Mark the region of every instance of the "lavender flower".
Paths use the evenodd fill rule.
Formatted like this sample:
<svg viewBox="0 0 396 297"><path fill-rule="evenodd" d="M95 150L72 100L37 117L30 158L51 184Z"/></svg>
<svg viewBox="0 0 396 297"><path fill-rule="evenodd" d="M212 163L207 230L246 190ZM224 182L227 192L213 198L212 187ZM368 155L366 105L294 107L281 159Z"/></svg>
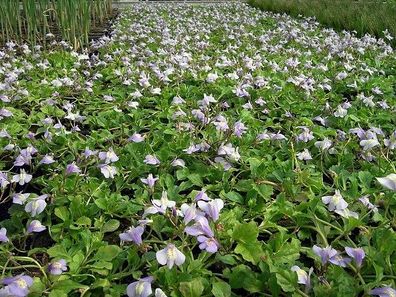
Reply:
<svg viewBox="0 0 396 297"><path fill-rule="evenodd" d="M209 201L210 199L207 194L206 195L205 189L203 189L197 193L195 197L195 201L203 200L204 201Z"/></svg>
<svg viewBox="0 0 396 297"><path fill-rule="evenodd" d="M6 227L5 229L4 227L0 229L0 242L8 242L9 240L7 236L6 235L7 232Z"/></svg>
<svg viewBox="0 0 396 297"><path fill-rule="evenodd" d="M66 271L67 271L67 263L65 259L60 259L60 260L52 262L53 263L49 264L48 269L49 273L53 275L59 275Z"/></svg>
<svg viewBox="0 0 396 297"><path fill-rule="evenodd" d="M159 159L156 156L152 155L147 155L145 158L144 163L148 165L159 165L160 163Z"/></svg>
<svg viewBox="0 0 396 297"><path fill-rule="evenodd" d="M147 178L146 179L142 178L140 179L143 183L148 185L150 187L148 188L153 188L155 184L155 182L160 178L156 177L154 178L152 174L149 174Z"/></svg>
<svg viewBox="0 0 396 297"><path fill-rule="evenodd" d="M186 233L193 236L204 235L209 236L207 237L212 237L215 235L214 234L209 225L209 223L207 219L204 217L200 216L195 219L195 223L191 226L186 227L185 230Z"/></svg>
<svg viewBox="0 0 396 297"><path fill-rule="evenodd" d="M131 142L139 143L144 141L144 138L141 134L135 133L130 137L129 136L128 141L133 141Z"/></svg>
<svg viewBox="0 0 396 297"><path fill-rule="evenodd" d="M33 199L29 202L26 204L25 209L26 212L31 214L32 217L34 217L44 211L45 208L47 204L45 200L48 196L49 195L42 195L38 197Z"/></svg>
<svg viewBox="0 0 396 297"><path fill-rule="evenodd" d="M15 195L14 193L12 197L13 199L13 203L16 204L22 205L26 202L30 195L30 193L15 193Z"/></svg>
<svg viewBox="0 0 396 297"><path fill-rule="evenodd" d="M41 160L39 163L39 164L43 164L48 165L54 163L55 161L52 155L50 155L46 154Z"/></svg>
<svg viewBox="0 0 396 297"><path fill-rule="evenodd" d="M381 297L392 297L396 296L396 290L388 286L385 286L387 287L376 288L370 291L369 294L371 295L375 295Z"/></svg>
<svg viewBox="0 0 396 297"><path fill-rule="evenodd" d="M304 131L296 137L298 141L308 142L313 139L314 139L313 132L308 129L307 127L302 126L298 128L300 128Z"/></svg>
<svg viewBox="0 0 396 297"><path fill-rule="evenodd" d="M29 289L33 284L33 279L29 276L28 276L21 274L21 275L13 277L2 279L2 283L7 286L6 289L8 294L10 294L6 296L24 297L28 295L29 293Z"/></svg>
<svg viewBox="0 0 396 297"><path fill-rule="evenodd" d="M20 183L18 184L22 186L30 182L32 178L32 175L25 173L27 172L23 169L21 169L19 174L13 176L11 182L16 183Z"/></svg>
<svg viewBox="0 0 396 297"><path fill-rule="evenodd" d="M326 196L322 197L322 202L327 205L328 205L328 209L329 211L340 210L347 208L348 204L343 198L341 195L339 190L335 190L335 194L332 196Z"/></svg>
<svg viewBox="0 0 396 297"><path fill-rule="evenodd" d="M296 272L298 277L298 283L301 284L305 285L308 290L311 286L310 277L313 271L313 267L310 268L308 273L302 269L298 266L297 267L296 265L291 267L291 271Z"/></svg>
<svg viewBox="0 0 396 297"><path fill-rule="evenodd" d="M312 160L312 157L309 151L307 150L309 149L305 149L301 152L297 153L297 158L300 160L305 161Z"/></svg>
<svg viewBox="0 0 396 297"><path fill-rule="evenodd" d="M174 208L176 204L176 202L168 199L166 191L163 191L160 200L156 199L152 200L152 206L148 208L144 211L143 217L147 216L149 214L162 213L162 214L166 212L167 208Z"/></svg>
<svg viewBox="0 0 396 297"><path fill-rule="evenodd" d="M328 246L324 248L322 248L316 245L314 245L313 248L313 252L321 258L322 265L326 264L329 260L331 258L332 258L337 255L338 252L330 246Z"/></svg>
<svg viewBox="0 0 396 297"><path fill-rule="evenodd" d="M234 125L234 134L238 137L240 138L245 132L246 134L247 128L241 121L237 121Z"/></svg>
<svg viewBox="0 0 396 297"><path fill-rule="evenodd" d="M391 191L396 191L396 174L394 173L393 173L381 178L377 178L378 182L383 186L388 189L393 190Z"/></svg>
<svg viewBox="0 0 396 297"><path fill-rule="evenodd" d="M66 167L66 170L65 171L66 175L70 175L75 173L77 174L81 173L81 171L79 167L75 164L75 162L74 162L70 164L69 163Z"/></svg>
<svg viewBox="0 0 396 297"><path fill-rule="evenodd" d="M184 204L181 205L181 211L184 218L184 223L187 224L198 216L202 216L203 214L196 208L195 204L189 205L188 205L184 203Z"/></svg>
<svg viewBox="0 0 396 297"><path fill-rule="evenodd" d="M369 201L369 195L365 195L365 196L359 198L359 201L370 210L373 210L373 212L378 212L378 208L373 204Z"/></svg>
<svg viewBox="0 0 396 297"><path fill-rule="evenodd" d="M210 253L216 253L219 247L219 243L217 241L214 237L207 237L203 235L199 235L197 238L198 242L200 243L199 247L201 250L205 250Z"/></svg>
<svg viewBox="0 0 396 297"><path fill-rule="evenodd" d="M345 247L345 250L348 255L355 261L357 267L360 268L365 257L365 253L363 249L361 248L357 248Z"/></svg>
<svg viewBox="0 0 396 297"><path fill-rule="evenodd" d="M337 254L329 258L329 262L335 265L342 267L346 267L351 261L351 259L350 258L342 257L337 251Z"/></svg>
<svg viewBox="0 0 396 297"><path fill-rule="evenodd" d="M208 202L202 201L198 201L198 205L201 210L205 212L206 215L210 217L213 221L217 221L219 217L220 210L224 207L224 203L223 200L219 199L215 199Z"/></svg>
<svg viewBox="0 0 396 297"><path fill-rule="evenodd" d="M368 139L362 140L361 139L360 144L363 148L363 151L367 151L370 150L376 146L380 145L380 144L376 138L371 138L373 139Z"/></svg>
<svg viewBox="0 0 396 297"><path fill-rule="evenodd" d="M6 173L0 171L0 187L3 189L7 187L7 186L10 182L8 180Z"/></svg>
<svg viewBox="0 0 396 297"><path fill-rule="evenodd" d="M113 179L115 174L118 172L116 167L108 164L99 164L98 167L99 167L101 172L105 178L109 178Z"/></svg>
<svg viewBox="0 0 396 297"><path fill-rule="evenodd" d="M128 285L127 290L127 296L130 297L147 297L152 294L152 290L151 285L153 278L151 277L146 277L139 280Z"/></svg>
<svg viewBox="0 0 396 297"><path fill-rule="evenodd" d="M105 152L100 152L99 155L99 159L105 162L106 164L110 163L114 162L113 163L119 160L118 156L116 155L112 148L110 148L109 151Z"/></svg>
<svg viewBox="0 0 396 297"><path fill-rule="evenodd" d="M186 167L185 165L185 161L181 159L176 159L172 161L171 165L175 167L179 166L180 167L184 168Z"/></svg>
<svg viewBox="0 0 396 297"><path fill-rule="evenodd" d="M126 232L120 234L119 236L122 241L131 242L136 243L134 244L141 245L142 243L142 236L144 232L144 227L142 226L135 227L131 226Z"/></svg>
<svg viewBox="0 0 396 297"><path fill-rule="evenodd" d="M41 222L37 220L33 220L28 226L27 228L27 232L30 233L38 233L43 231L46 230L46 227L42 225L42 223Z"/></svg>
<svg viewBox="0 0 396 297"><path fill-rule="evenodd" d="M157 252L156 253L156 258L159 264L163 265L167 265L170 270L174 265L175 264L178 266L182 265L185 261L185 257L183 253L179 250L172 244L168 244L165 248Z"/></svg>

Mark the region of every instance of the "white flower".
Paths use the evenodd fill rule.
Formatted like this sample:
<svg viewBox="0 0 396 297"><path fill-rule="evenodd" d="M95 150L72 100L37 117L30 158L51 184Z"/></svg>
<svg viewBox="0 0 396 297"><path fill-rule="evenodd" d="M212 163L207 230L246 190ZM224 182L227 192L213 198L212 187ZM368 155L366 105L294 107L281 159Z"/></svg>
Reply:
<svg viewBox="0 0 396 297"><path fill-rule="evenodd" d="M381 178L377 178L378 182L383 186L388 189L393 190L391 191L396 191L396 174L394 173L393 173Z"/></svg>
<svg viewBox="0 0 396 297"><path fill-rule="evenodd" d="M105 178L109 178L113 179L115 174L117 174L117 168L114 166L113 166L106 164L101 164L103 165L99 165L99 167L101 171Z"/></svg>
<svg viewBox="0 0 396 297"><path fill-rule="evenodd" d="M309 149L304 149L304 151L297 153L297 157L300 161L301 160L307 161L312 159L312 157L309 151L307 150Z"/></svg>
<svg viewBox="0 0 396 297"><path fill-rule="evenodd" d="M328 209L329 211L340 210L347 208L348 204L343 198L341 195L339 190L336 190L334 195L332 196L326 196L322 197L322 202L327 205L328 205Z"/></svg>
<svg viewBox="0 0 396 297"><path fill-rule="evenodd" d="M178 266L182 265L185 261L185 257L183 253L179 250L177 249L175 245L171 244L168 244L165 248L161 250L156 253L156 258L159 264L163 265L167 265L170 270L175 264Z"/></svg>
<svg viewBox="0 0 396 297"><path fill-rule="evenodd" d="M360 143L361 147L362 146L364 151L366 151L372 149L374 147L379 145L380 144L376 138L372 138L374 139L361 140Z"/></svg>

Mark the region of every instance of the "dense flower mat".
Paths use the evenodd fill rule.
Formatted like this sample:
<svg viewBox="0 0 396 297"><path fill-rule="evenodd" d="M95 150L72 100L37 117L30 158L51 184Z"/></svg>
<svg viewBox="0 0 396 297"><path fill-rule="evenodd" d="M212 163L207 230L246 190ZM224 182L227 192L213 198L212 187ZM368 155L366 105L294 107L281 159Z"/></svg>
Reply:
<svg viewBox="0 0 396 297"><path fill-rule="evenodd" d="M298 20L253 9L244 4L188 5L137 5L121 14L110 37L103 37L85 53L76 53L64 42L54 42L50 52L9 43L0 53L0 269L1 275L0 296L164 296L368 296L395 296L396 262L396 186L395 161L396 135L395 126L396 54L384 41L367 36L360 39L345 31L342 35L321 27L312 19Z"/></svg>

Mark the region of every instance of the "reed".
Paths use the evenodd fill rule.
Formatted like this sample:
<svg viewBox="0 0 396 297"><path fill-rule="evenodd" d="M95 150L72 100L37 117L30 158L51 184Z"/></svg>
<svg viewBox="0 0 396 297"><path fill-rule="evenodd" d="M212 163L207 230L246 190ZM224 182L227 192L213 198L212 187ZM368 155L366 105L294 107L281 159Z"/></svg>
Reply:
<svg viewBox="0 0 396 297"><path fill-rule="evenodd" d="M112 0L6 0L0 0L0 45L8 41L25 42L33 46L39 44L46 46L47 43L46 34L51 33L72 44L75 49L88 45L89 39L89 33L92 27L103 24L112 12Z"/></svg>

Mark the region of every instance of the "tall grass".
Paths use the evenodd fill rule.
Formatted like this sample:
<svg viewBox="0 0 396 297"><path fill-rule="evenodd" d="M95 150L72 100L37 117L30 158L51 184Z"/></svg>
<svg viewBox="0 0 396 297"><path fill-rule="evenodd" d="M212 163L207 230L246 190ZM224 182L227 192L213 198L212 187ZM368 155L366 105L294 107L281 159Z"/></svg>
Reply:
<svg viewBox="0 0 396 297"><path fill-rule="evenodd" d="M315 16L318 22L322 23L323 25L331 27L339 31L343 30L356 31L357 35L362 36L367 33L371 34L378 37L384 37L383 31L388 30L394 38L391 45L396 46L396 1L382 1L362 0L358 1L348 0L322 0L318 1L312 0L248 0L249 4L264 10L276 12L284 12L293 16L303 15L304 16Z"/></svg>
<svg viewBox="0 0 396 297"><path fill-rule="evenodd" d="M19 42L25 41L32 45L41 44L46 45L46 34L52 33L71 43L76 49L88 44L88 38L91 27L102 24L112 12L112 0L0 0L0 44L11 40L15 40Z"/></svg>

